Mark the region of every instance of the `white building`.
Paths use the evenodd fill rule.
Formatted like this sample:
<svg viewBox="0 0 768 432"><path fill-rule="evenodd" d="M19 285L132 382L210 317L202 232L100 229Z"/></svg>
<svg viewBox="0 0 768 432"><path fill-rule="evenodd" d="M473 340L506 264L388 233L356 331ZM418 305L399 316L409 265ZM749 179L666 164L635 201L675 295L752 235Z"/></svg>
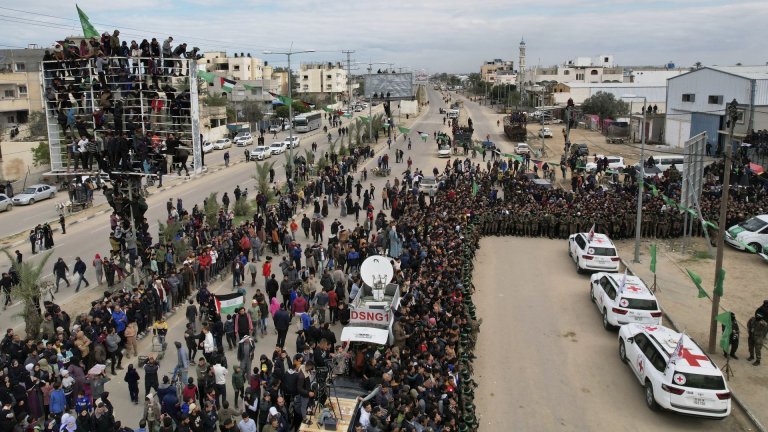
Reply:
<svg viewBox="0 0 768 432"><path fill-rule="evenodd" d="M659 114L664 112L666 99L666 83L663 82L655 84L609 83L563 83L554 85L552 89L555 105L566 105L568 99L572 99L576 105L580 105L588 98L593 96L599 92L603 92L613 94L616 99L621 99L628 95L632 95L636 97L625 100L630 106L631 112L640 112L643 104L642 97L645 97L649 106L657 105Z"/></svg>
<svg viewBox="0 0 768 432"><path fill-rule="evenodd" d="M217 74L237 81L241 80L246 81L263 79L267 73L266 77L269 79L271 74L271 68L269 68L267 63L248 54L240 53L236 53L232 56L228 56L225 51L216 51L214 52L205 52L202 58L197 61L198 66L208 72L212 72ZM264 71L267 66L267 71Z"/></svg>
<svg viewBox="0 0 768 432"><path fill-rule="evenodd" d="M768 128L768 66L747 66L703 67L669 79L666 104L667 110L664 141L670 145L680 147L691 137L706 131L714 149L723 144L727 133L725 106L735 99L738 103L741 113L734 130L736 136L742 136L752 129L756 130Z"/></svg>
<svg viewBox="0 0 768 432"><path fill-rule="evenodd" d="M624 79L624 73L623 68L616 66L612 55L604 55L594 59L587 57L578 57L562 64L549 67L542 67L536 66L524 71L524 81L526 85L532 85L543 82L570 83L578 82L583 83L595 83L612 82L621 83Z"/></svg>
<svg viewBox="0 0 768 432"><path fill-rule="evenodd" d="M332 99L340 99L340 96L348 91L347 84L347 72L341 63L336 63L329 62L325 63L308 63L302 64L298 73L298 89L295 91L300 94L309 94L319 96L331 96Z"/></svg>

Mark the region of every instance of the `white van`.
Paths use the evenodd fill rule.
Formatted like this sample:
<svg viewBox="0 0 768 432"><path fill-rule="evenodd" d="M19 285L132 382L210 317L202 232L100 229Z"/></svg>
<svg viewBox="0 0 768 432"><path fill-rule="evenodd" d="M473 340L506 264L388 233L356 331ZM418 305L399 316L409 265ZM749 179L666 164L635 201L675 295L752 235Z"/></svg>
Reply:
<svg viewBox="0 0 768 432"><path fill-rule="evenodd" d="M740 223L729 228L725 234L725 241L730 245L737 249L742 250L746 249L745 245L748 245L756 250L756 252L762 252L768 249L768 215L759 215Z"/></svg>
<svg viewBox="0 0 768 432"><path fill-rule="evenodd" d="M653 155L655 166L663 172L667 171L673 164L679 172L683 171L684 155L670 155L664 154L662 155Z"/></svg>
<svg viewBox="0 0 768 432"><path fill-rule="evenodd" d="M452 119L457 119L459 116L459 110L457 109L451 109L447 111L447 118Z"/></svg>

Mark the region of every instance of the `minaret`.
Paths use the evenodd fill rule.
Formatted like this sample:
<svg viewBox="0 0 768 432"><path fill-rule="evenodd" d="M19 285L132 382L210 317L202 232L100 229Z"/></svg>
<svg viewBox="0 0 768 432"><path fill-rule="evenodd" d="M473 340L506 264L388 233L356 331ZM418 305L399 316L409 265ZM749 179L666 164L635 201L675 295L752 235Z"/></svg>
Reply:
<svg viewBox="0 0 768 432"><path fill-rule="evenodd" d="M526 65L525 60L526 52L525 54L526 46L524 39L521 39L519 46L519 57L518 66L519 70L518 72L517 79L518 85L523 84L525 77L525 71Z"/></svg>

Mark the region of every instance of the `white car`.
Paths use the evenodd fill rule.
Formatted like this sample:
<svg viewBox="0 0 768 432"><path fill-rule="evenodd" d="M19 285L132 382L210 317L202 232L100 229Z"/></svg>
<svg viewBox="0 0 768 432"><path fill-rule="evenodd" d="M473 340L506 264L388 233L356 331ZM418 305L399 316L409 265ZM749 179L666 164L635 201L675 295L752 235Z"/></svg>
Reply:
<svg viewBox="0 0 768 432"><path fill-rule="evenodd" d="M731 246L740 250L746 250L745 244L751 246L757 252L763 252L767 250L764 246L768 244L768 215L757 215L746 221L740 223L729 228L725 234L725 241Z"/></svg>
<svg viewBox="0 0 768 432"><path fill-rule="evenodd" d="M721 371L694 341L687 336L662 326L650 325L628 324L621 327L619 331L619 358L628 365L638 380L645 388L645 401L650 410L664 409L688 415L717 419L723 419L731 413L731 394ZM672 355L678 350L678 355Z"/></svg>
<svg viewBox="0 0 768 432"><path fill-rule="evenodd" d="M517 143L515 147L515 153L518 155L524 155L529 153L530 151L530 147L525 143Z"/></svg>
<svg viewBox="0 0 768 432"><path fill-rule="evenodd" d="M207 141L202 144L202 149L203 153L211 153L214 149L214 144L210 142Z"/></svg>
<svg viewBox="0 0 768 432"><path fill-rule="evenodd" d="M608 169L613 170L623 170L625 167L625 163L623 157L619 156L607 156L608 162ZM597 168L597 164L594 157L592 161L586 163L585 168L588 171L595 171ZM595 156L599 159L607 158L603 155L602 155Z"/></svg>
<svg viewBox="0 0 768 432"><path fill-rule="evenodd" d="M270 125L269 130L270 133L273 133L280 132L282 129L281 125L277 124L272 124L274 125Z"/></svg>
<svg viewBox="0 0 768 432"><path fill-rule="evenodd" d="M599 233L595 233L590 237L589 233L577 233L570 236L568 242L569 254L574 261L577 272L580 273L585 270L590 271L601 271L616 272L619 270L620 260L616 249L609 237L604 234Z"/></svg>
<svg viewBox="0 0 768 432"><path fill-rule="evenodd" d="M13 205L30 205L35 203L35 202L54 197L57 191L57 187L44 184L35 184L27 187L19 193L14 195L12 199Z"/></svg>
<svg viewBox="0 0 768 432"><path fill-rule="evenodd" d="M287 144L284 142L273 142L270 146L271 154L275 155L283 153L287 150Z"/></svg>
<svg viewBox="0 0 768 432"><path fill-rule="evenodd" d="M433 176L423 176L419 182L419 187L423 192L428 192L434 189L436 190L439 189L440 179Z"/></svg>
<svg viewBox="0 0 768 432"><path fill-rule="evenodd" d="M263 160L271 157L272 153L271 148L266 146L258 146L251 150L249 154L250 159L255 160Z"/></svg>
<svg viewBox="0 0 768 432"><path fill-rule="evenodd" d="M294 137L286 137L286 138L283 142L285 143L287 148L296 148L299 146L300 142L300 138L296 136L292 136Z"/></svg>
<svg viewBox="0 0 768 432"><path fill-rule="evenodd" d="M227 148L231 148L232 144L231 140L227 138L217 139L213 144L213 148L217 150L221 150Z"/></svg>
<svg viewBox="0 0 768 432"><path fill-rule="evenodd" d="M606 330L610 330L617 326L633 323L652 325L662 325L662 313L655 296L645 285L639 277L631 275L626 275L618 273L608 273L600 272L592 275L590 279L590 298L602 315L603 325Z"/></svg>
<svg viewBox="0 0 768 432"><path fill-rule="evenodd" d="M10 211L13 207L13 202L11 198L4 194L0 194L0 210L5 211Z"/></svg>
<svg viewBox="0 0 768 432"><path fill-rule="evenodd" d="M446 144L440 144L438 148L438 157L441 158L450 158L452 150L450 145Z"/></svg>
<svg viewBox="0 0 768 432"><path fill-rule="evenodd" d="M241 147L253 144L253 138L251 134L247 132L245 132L237 135L234 140L235 144L239 147Z"/></svg>
<svg viewBox="0 0 768 432"><path fill-rule="evenodd" d="M543 127L545 128L540 129L539 134L540 137L548 138L552 138L553 136L551 129L547 127Z"/></svg>

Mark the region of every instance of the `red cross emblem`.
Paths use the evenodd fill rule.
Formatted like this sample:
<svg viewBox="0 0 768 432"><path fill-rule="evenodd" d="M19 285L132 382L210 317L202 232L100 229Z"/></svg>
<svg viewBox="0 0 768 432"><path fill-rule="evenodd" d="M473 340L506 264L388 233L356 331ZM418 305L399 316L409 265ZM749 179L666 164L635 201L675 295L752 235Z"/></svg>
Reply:
<svg viewBox="0 0 768 432"><path fill-rule="evenodd" d="M597 239L593 239L593 243L596 243L601 244L605 242L602 238L595 238Z"/></svg>
<svg viewBox="0 0 768 432"><path fill-rule="evenodd" d="M625 289L633 292L639 292L643 290L641 288L634 285L630 285L625 288Z"/></svg>
<svg viewBox="0 0 768 432"><path fill-rule="evenodd" d="M648 331L654 331L658 329L658 327L652 326L647 326L644 328Z"/></svg>
<svg viewBox="0 0 768 432"><path fill-rule="evenodd" d="M680 374L676 374L674 378L674 381L679 385L680 385L684 384L686 380L684 376Z"/></svg>
<svg viewBox="0 0 768 432"><path fill-rule="evenodd" d="M680 357L686 360L688 364L694 367L699 367L700 365L699 360L708 360L708 357L704 355L696 355L690 352L687 348L683 347L681 351Z"/></svg>
<svg viewBox="0 0 768 432"><path fill-rule="evenodd" d="M638 366L640 373L644 373L644 362L642 358L640 358L638 362Z"/></svg>

